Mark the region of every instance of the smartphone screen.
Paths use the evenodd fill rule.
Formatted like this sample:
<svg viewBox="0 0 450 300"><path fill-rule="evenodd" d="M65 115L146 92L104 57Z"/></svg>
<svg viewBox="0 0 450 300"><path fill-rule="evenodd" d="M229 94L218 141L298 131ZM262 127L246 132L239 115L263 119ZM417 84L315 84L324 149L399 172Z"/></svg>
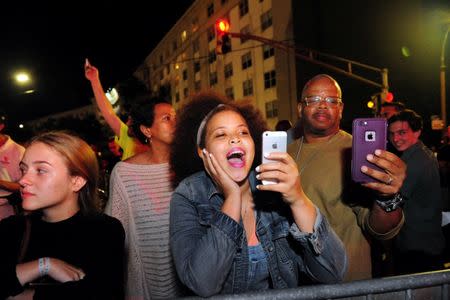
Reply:
<svg viewBox="0 0 450 300"><path fill-rule="evenodd" d="M287 148L287 133L284 131L264 131L262 138L262 163L268 163L272 161L264 157L264 154L275 152L286 152ZM263 180L262 183L264 185L277 183L277 180L275 178L272 180Z"/></svg>
<svg viewBox="0 0 450 300"><path fill-rule="evenodd" d="M353 121L353 127L352 158L352 179L356 182L366 183L367 182L375 182L377 180L361 172L361 168L363 165L382 171L379 167L369 162L366 158L368 154L373 154L377 148L385 151L387 142L386 137L387 126L386 119L382 118L358 118Z"/></svg>

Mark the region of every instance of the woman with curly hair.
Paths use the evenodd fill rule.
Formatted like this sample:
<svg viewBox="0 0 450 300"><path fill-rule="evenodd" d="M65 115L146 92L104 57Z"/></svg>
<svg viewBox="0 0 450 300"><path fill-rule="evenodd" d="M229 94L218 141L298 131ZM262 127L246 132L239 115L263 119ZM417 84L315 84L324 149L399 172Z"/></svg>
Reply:
<svg viewBox="0 0 450 300"><path fill-rule="evenodd" d="M171 248L177 272L182 282L199 296L206 297L221 293L242 293L247 291L295 287L305 282L304 277L308 278L308 282L334 283L342 280L347 266L347 258L342 244L319 211L304 193L294 160L287 153L274 153L266 157L275 162L258 165L262 133L267 127L260 113L251 104L231 102L215 94L199 94L182 109L179 115L171 157L171 166L176 175L176 182L181 181L172 195L170 217L170 234ZM258 180L278 179L278 184L261 185ZM183 165L187 162L189 168Z"/></svg>

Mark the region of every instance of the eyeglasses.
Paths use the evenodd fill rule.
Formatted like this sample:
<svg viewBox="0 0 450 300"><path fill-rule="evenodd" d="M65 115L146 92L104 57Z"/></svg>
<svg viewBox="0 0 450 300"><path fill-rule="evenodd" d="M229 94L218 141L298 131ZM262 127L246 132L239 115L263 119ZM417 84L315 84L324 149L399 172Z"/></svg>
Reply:
<svg viewBox="0 0 450 300"><path fill-rule="evenodd" d="M324 101L330 106L333 107L335 107L341 104L342 102L341 98L337 97L331 97L311 96L306 96L304 99L304 104L305 102L306 106L315 106Z"/></svg>

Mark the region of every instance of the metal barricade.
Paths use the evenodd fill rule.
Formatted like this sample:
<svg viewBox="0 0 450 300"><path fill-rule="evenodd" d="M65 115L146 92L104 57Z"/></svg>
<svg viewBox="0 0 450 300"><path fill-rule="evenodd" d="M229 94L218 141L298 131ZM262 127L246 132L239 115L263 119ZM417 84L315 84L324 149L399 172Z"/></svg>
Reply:
<svg viewBox="0 0 450 300"><path fill-rule="evenodd" d="M362 280L339 284L333 284L306 286L292 289L272 290L241 294L220 295L209 298L212 299L240 299L244 300L265 299L281 299L285 300L294 299L327 299L360 300L404 300L409 299L420 300L424 299L431 300L449 300L450 269L432 272L367 280ZM199 299L197 296L183 299Z"/></svg>

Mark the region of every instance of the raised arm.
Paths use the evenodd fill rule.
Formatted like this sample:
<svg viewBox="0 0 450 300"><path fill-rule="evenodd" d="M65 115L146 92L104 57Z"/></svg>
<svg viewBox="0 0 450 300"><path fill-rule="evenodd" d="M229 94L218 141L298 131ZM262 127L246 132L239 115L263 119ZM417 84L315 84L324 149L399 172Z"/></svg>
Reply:
<svg viewBox="0 0 450 300"><path fill-rule="evenodd" d="M99 72L96 67L91 65L86 58L85 69L85 77L91 82L91 86L93 91L96 103L99 109L105 120L112 130L116 136L120 137L120 128L123 123L120 118L116 114L112 106L106 96L99 78Z"/></svg>

